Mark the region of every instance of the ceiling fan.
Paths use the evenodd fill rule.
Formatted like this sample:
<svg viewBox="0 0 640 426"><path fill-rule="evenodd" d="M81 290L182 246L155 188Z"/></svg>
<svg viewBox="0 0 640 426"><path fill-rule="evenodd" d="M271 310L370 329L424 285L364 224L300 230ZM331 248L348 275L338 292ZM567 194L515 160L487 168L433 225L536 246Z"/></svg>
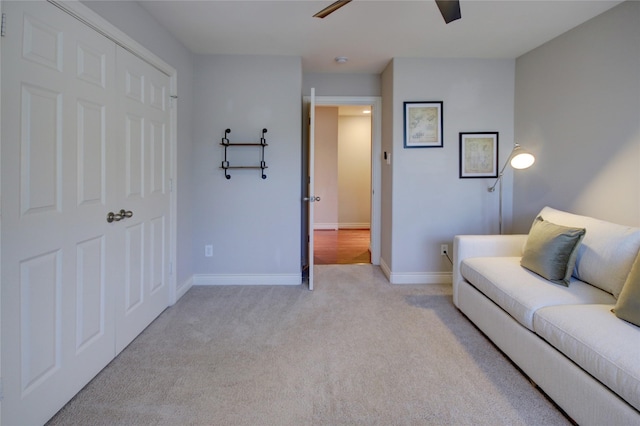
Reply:
<svg viewBox="0 0 640 426"><path fill-rule="evenodd" d="M461 18L461 16L459 0L435 0L436 3L444 19L446 24ZM353 0L338 0L312 16L319 18L324 18L335 11L352 1Z"/></svg>

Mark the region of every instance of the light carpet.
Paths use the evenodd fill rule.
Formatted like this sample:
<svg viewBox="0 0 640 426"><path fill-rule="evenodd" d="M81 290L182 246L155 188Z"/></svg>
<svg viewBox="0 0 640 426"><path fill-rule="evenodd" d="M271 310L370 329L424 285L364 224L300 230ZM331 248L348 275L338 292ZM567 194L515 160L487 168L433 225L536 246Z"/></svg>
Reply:
<svg viewBox="0 0 640 426"><path fill-rule="evenodd" d="M570 422L452 305L451 285L390 285L378 267L370 265L327 265L315 267L315 291L309 292L305 286L241 286L193 287L177 304L171 306L50 421L49 425L566 425Z"/></svg>

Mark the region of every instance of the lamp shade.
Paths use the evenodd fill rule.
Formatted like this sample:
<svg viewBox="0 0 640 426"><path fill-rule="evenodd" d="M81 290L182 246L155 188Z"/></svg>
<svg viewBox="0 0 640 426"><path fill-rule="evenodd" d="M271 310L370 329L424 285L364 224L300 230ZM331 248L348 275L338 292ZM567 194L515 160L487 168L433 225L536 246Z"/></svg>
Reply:
<svg viewBox="0 0 640 426"><path fill-rule="evenodd" d="M514 151L513 155L510 161L511 166L515 169L525 169L530 167L535 163L535 158L532 154L525 151L518 147Z"/></svg>

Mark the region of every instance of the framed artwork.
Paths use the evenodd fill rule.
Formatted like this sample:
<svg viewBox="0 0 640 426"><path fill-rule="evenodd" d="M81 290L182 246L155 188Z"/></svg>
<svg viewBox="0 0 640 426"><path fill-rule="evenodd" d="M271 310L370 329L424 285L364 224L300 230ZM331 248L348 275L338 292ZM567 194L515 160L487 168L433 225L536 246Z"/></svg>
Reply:
<svg viewBox="0 0 640 426"><path fill-rule="evenodd" d="M443 147L443 101L433 101L431 102L404 102L404 148Z"/></svg>
<svg viewBox="0 0 640 426"><path fill-rule="evenodd" d="M460 147L459 153L460 159L459 178L498 178L498 132L475 132L473 133L460 133L459 139Z"/></svg>

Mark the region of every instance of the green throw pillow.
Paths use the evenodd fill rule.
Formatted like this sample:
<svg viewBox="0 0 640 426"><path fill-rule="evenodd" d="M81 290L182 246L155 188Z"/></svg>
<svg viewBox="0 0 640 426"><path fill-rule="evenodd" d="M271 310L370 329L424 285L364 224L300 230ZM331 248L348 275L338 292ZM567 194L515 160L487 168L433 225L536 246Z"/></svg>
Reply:
<svg viewBox="0 0 640 426"><path fill-rule="evenodd" d="M640 327L640 252L634 263L622 289L615 306L613 310L617 317L636 325Z"/></svg>
<svg viewBox="0 0 640 426"><path fill-rule="evenodd" d="M562 226L546 221L539 215L532 226L526 243L521 261L522 266L554 283L568 286L575 265L578 248L586 232L584 228L578 228Z"/></svg>

